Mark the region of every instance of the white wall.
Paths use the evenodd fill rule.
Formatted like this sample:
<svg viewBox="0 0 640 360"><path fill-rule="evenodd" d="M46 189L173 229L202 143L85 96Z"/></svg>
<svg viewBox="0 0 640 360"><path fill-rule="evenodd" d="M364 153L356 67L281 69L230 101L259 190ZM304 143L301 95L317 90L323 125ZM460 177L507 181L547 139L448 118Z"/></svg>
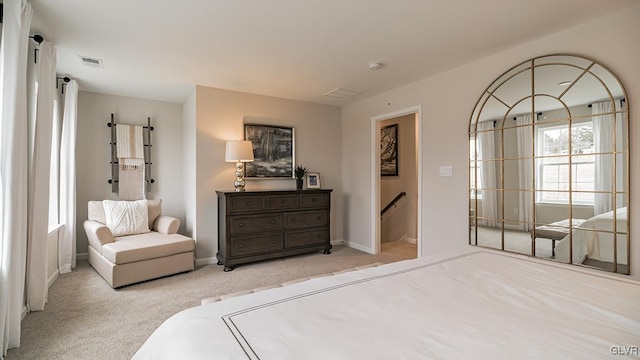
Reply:
<svg viewBox="0 0 640 360"><path fill-rule="evenodd" d="M216 190L232 190L235 177L235 165L224 161L225 144L227 140L239 140L243 138L243 122L295 127L295 150L296 164L300 164L320 173L322 188L333 188L331 215L331 240L339 240L343 238L342 207L341 136L340 109L336 107L271 97L197 86L196 91L196 159L195 168L186 176L195 176L196 182L194 232L197 243L196 256L200 263L214 263L217 250L217 203ZM246 180L246 190L285 189L295 189L295 180Z"/></svg>
<svg viewBox="0 0 640 360"><path fill-rule="evenodd" d="M194 85L193 91L183 104L183 186L185 213L185 230L187 235L197 239L195 222L196 218L195 214L196 204L196 110L196 90Z"/></svg>
<svg viewBox="0 0 640 360"><path fill-rule="evenodd" d="M345 196L345 240L366 247L370 246L372 224L368 210L372 207L371 190L371 117L418 105L423 105L423 149L422 200L422 255L466 247L468 242L468 197L467 192L468 130L469 118L479 96L492 81L512 66L532 57L556 53L570 53L592 58L607 67L619 76L625 85L631 110L630 123L630 140L640 141L640 113L633 112L634 104L640 103L640 68L637 60L640 56L640 42L636 40L640 30L640 5L625 10L493 55L446 72L371 97L346 106L342 110L342 140L343 189ZM640 234L640 217L634 209L640 209L640 197L633 197L630 204L632 276L640 279L640 244L635 234ZM640 148L631 147L631 183L640 177ZM453 177L438 177L439 165L453 165Z"/></svg>
<svg viewBox="0 0 640 360"><path fill-rule="evenodd" d="M87 201L92 200L117 199L117 195L111 192L111 185L106 182L111 179L110 152L110 128L106 126L110 119L110 114L115 113L115 123L138 125L146 125L147 117L151 117L151 122L154 127L152 134L152 178L156 180L151 186L151 192L147 194L148 199L163 199L162 209L164 214L179 218L182 224L179 232L184 233L185 207L183 192L183 153L182 118L183 112L181 104L85 92L80 92L78 102L77 151L77 201L77 254L86 254L88 242L82 223L87 217Z"/></svg>

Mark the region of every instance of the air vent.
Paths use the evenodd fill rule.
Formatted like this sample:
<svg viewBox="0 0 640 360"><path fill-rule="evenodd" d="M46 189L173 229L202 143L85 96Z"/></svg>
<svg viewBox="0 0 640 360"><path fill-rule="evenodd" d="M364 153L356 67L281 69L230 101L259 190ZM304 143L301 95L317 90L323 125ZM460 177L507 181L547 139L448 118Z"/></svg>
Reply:
<svg viewBox="0 0 640 360"><path fill-rule="evenodd" d="M100 68L104 68L102 59L93 58L84 56L79 56L80 59L83 64L87 66L95 67Z"/></svg>
<svg viewBox="0 0 640 360"><path fill-rule="evenodd" d="M360 94L359 92L354 91L340 88L336 88L336 89L330 91L322 95L329 97L342 99L346 99L354 96Z"/></svg>

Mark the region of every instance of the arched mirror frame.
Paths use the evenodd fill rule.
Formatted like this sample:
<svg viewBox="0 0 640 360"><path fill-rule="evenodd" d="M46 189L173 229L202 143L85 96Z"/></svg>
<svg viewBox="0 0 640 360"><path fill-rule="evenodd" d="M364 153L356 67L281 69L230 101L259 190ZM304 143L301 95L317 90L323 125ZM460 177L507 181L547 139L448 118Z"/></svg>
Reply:
<svg viewBox="0 0 640 360"><path fill-rule="evenodd" d="M470 229L469 244L538 257L536 251L542 242L551 241L552 256L548 259L629 275L630 261L630 226L627 220L630 184L629 179L629 134L628 130L629 108L626 92L622 83L613 72L591 59L569 54L553 54L533 58L514 66L491 83L479 98L470 119L469 130L469 207ZM579 197L609 197L612 204L612 227L605 230L581 229L584 219L577 220L575 215ZM573 130L577 135L580 129L574 126L591 122L598 116L606 117L611 121L613 145L608 149L581 153L578 140L571 135ZM589 157L610 163L612 184L610 189L581 189L577 182L579 161ZM578 258L579 232L585 232L590 236L600 236L612 242L612 264L594 265ZM566 159L567 189L551 192L541 187L545 181L537 178L536 170L547 159ZM562 156L550 155L539 152L544 147L535 133L552 126L565 129L568 152ZM537 206L541 194L555 194L565 198L569 210L565 221L555 222L545 218ZM529 150L518 150L517 156L505 157L505 133L515 131L522 137L523 132L530 136ZM529 251L514 251L507 246L510 236L505 234L511 226L529 234ZM522 199L527 196L528 209L520 207L520 215L517 221L507 219L505 207L506 195L515 193ZM497 148L494 158L484 159L479 144L483 134L498 141L489 147ZM483 192L486 203L489 195L497 199L493 213L498 216L487 216L478 208ZM491 245L481 243L479 233L483 227L499 229L499 235ZM480 184L482 168L489 169L488 173L496 172L495 185ZM579 113L579 107L590 107L597 102L610 104L609 107L598 106L602 113L592 110L590 114ZM563 258L555 256L556 242L565 244L568 254ZM513 182L513 175L520 178L525 177L530 186L509 186L507 182ZM583 95L579 87L588 84L598 89L594 95ZM567 234L563 237L544 234L545 228ZM518 171L505 174L506 169L516 164ZM520 115L529 115L529 120L514 122ZM542 115L549 110L556 110L551 118ZM522 175L524 170L534 174ZM518 88L513 85L527 84ZM553 84L563 88L552 88Z"/></svg>

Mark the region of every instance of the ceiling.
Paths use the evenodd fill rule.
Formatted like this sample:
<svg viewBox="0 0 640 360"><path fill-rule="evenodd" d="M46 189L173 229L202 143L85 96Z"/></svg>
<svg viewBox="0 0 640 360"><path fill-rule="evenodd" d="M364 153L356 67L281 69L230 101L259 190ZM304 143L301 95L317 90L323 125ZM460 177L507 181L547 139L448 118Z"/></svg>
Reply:
<svg viewBox="0 0 640 360"><path fill-rule="evenodd" d="M634 4L636 0L348 0L185 0L181 1L155 0L29 0L34 9L32 33L40 33L57 48L58 73L77 79L81 90L182 103L191 92L194 84L198 85L339 106L446 70ZM322 95L338 87L360 93L348 99L336 99ZM103 59L104 69L82 65L79 56ZM367 64L374 60L385 65L378 71L369 70Z"/></svg>

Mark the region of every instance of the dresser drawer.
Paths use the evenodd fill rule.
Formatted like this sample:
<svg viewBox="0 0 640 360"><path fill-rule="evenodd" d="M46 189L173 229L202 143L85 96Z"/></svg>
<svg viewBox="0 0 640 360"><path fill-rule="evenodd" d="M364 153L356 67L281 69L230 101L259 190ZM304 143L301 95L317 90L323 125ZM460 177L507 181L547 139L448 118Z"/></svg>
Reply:
<svg viewBox="0 0 640 360"><path fill-rule="evenodd" d="M327 207L329 203L329 199L330 193L315 193L313 194L301 194L300 199L300 207Z"/></svg>
<svg viewBox="0 0 640 360"><path fill-rule="evenodd" d="M328 215L327 211L323 210L321 211L311 211L295 212L285 213L285 225L287 229L292 229L310 227L320 227L328 225Z"/></svg>
<svg viewBox="0 0 640 360"><path fill-rule="evenodd" d="M235 235L266 232L271 231L277 231L282 229L282 214L262 214L260 215L232 216L229 217L230 227L230 234Z"/></svg>
<svg viewBox="0 0 640 360"><path fill-rule="evenodd" d="M291 232L287 232L285 236L285 248L302 247L302 246L322 244L329 242L328 235L328 231L325 229L317 229L319 230L295 231Z"/></svg>
<svg viewBox="0 0 640 360"><path fill-rule="evenodd" d="M272 195L267 197L267 208L271 210L277 210L294 209L298 207L298 197L296 193L292 195Z"/></svg>
<svg viewBox="0 0 640 360"><path fill-rule="evenodd" d="M228 212L231 213L238 212L259 211L265 209L265 196L243 196L239 197L234 197L229 199L229 207Z"/></svg>
<svg viewBox="0 0 640 360"><path fill-rule="evenodd" d="M282 233L275 233L275 234L247 236L233 237L231 240L231 257L258 254L281 250L283 247Z"/></svg>

